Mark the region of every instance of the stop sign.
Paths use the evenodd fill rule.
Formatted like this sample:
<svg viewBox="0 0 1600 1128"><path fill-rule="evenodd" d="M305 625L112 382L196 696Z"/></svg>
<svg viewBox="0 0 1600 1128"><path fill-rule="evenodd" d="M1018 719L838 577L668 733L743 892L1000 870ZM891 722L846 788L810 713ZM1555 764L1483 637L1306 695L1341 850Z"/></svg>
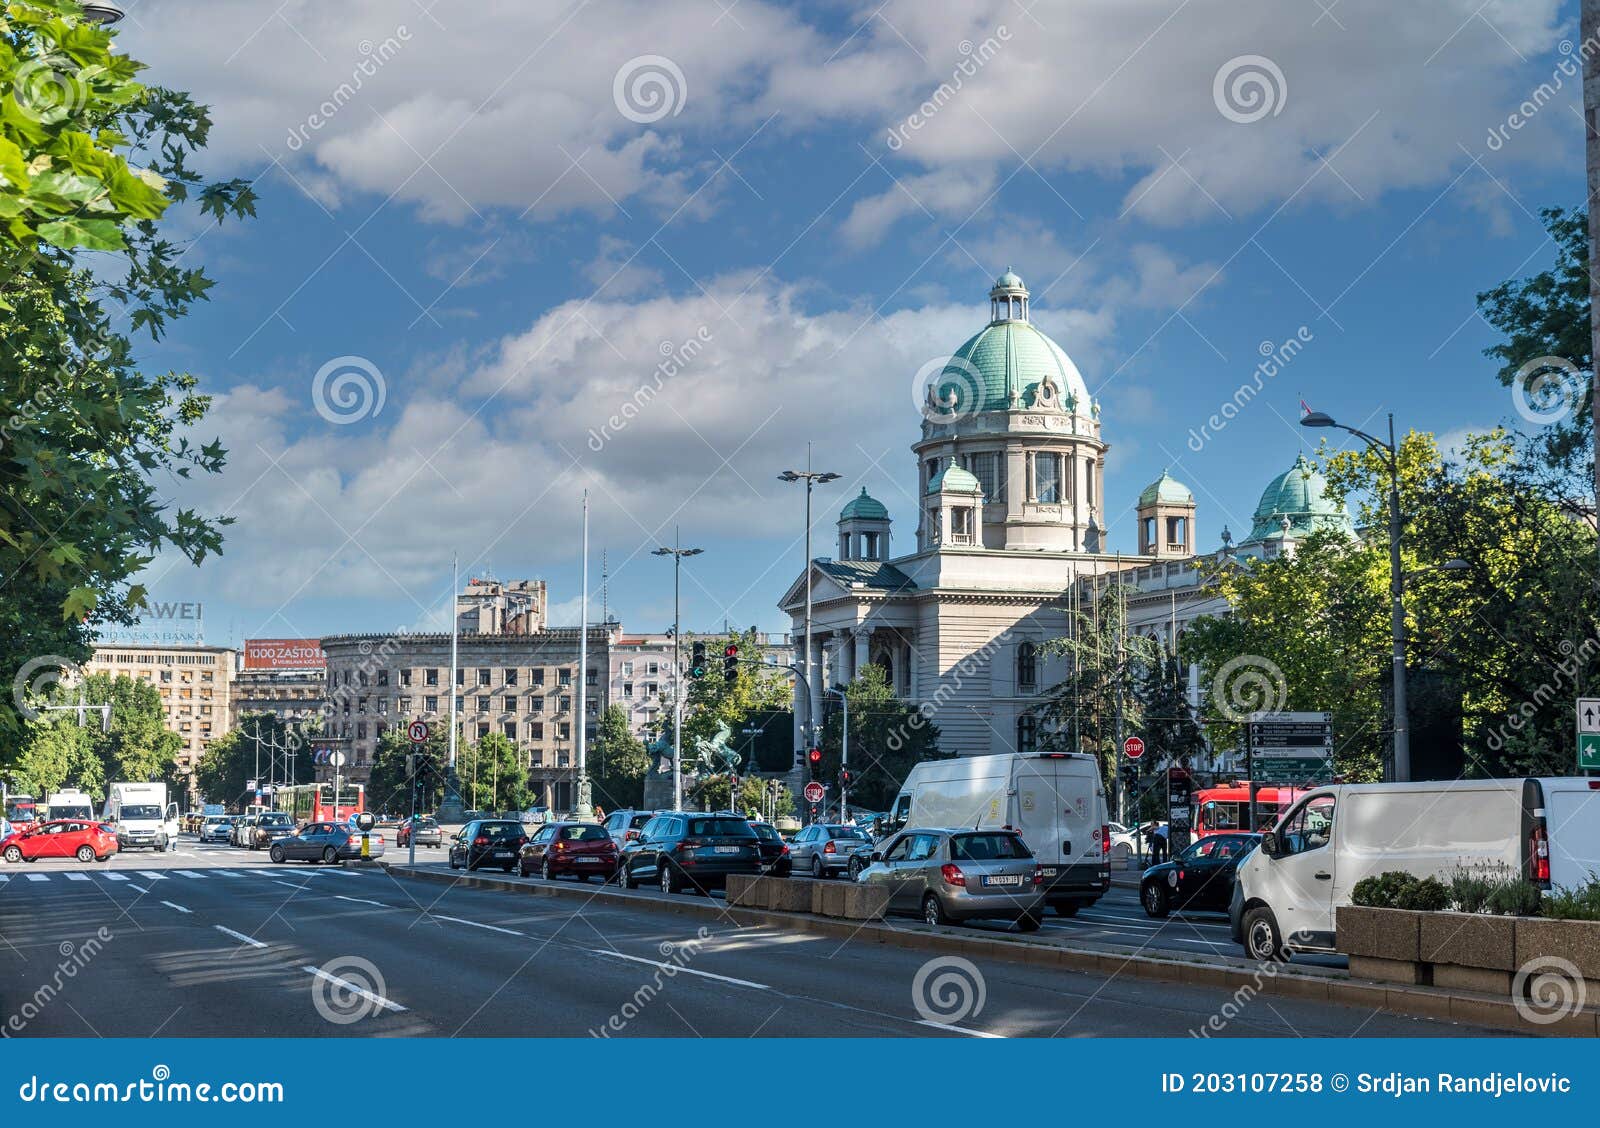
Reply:
<svg viewBox="0 0 1600 1128"><path fill-rule="evenodd" d="M1124 755L1131 760L1137 760L1145 753L1145 742L1141 737L1131 736L1124 740Z"/></svg>
<svg viewBox="0 0 1600 1128"><path fill-rule="evenodd" d="M825 789L821 783L813 781L806 784L803 793L807 802L814 805L821 803L825 796Z"/></svg>

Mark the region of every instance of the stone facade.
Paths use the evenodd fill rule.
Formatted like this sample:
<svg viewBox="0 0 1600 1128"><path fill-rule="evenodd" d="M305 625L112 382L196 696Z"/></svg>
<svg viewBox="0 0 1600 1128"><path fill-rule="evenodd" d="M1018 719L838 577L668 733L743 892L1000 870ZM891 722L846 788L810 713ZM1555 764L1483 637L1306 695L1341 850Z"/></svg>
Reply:
<svg viewBox="0 0 1600 1128"><path fill-rule="evenodd" d="M84 672L124 676L153 685L160 694L166 714L167 727L184 740L175 760L188 777L190 794L195 792L194 770L210 741L229 731L232 724L231 696L237 653L229 648L200 646L143 646L127 644L98 645Z"/></svg>

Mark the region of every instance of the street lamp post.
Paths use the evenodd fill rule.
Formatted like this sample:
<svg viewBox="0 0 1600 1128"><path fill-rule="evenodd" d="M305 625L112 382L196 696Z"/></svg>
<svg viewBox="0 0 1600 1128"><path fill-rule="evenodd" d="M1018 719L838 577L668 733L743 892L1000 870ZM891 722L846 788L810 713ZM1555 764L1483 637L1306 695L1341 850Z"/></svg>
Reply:
<svg viewBox="0 0 1600 1128"><path fill-rule="evenodd" d="M681 734L682 712L682 671L680 653L681 640L680 597L681 562L684 558L702 554L701 548L681 548L678 531L675 527L674 548L659 547L652 551L652 555L674 557L673 694L673 743L672 776L673 810L682 810Z"/></svg>
<svg viewBox="0 0 1600 1128"><path fill-rule="evenodd" d="M1307 412L1300 421L1302 426L1336 428L1359 438L1382 456L1389 472L1389 495L1388 499L1391 613L1393 700L1393 777L1396 782L1410 782L1411 768L1407 696L1404 607L1404 574L1401 557L1402 520L1400 506L1398 452L1394 432L1393 413L1387 416L1389 436L1387 443L1359 429L1340 424L1324 412ZM1458 570L1453 566L1464 562L1452 561L1444 567L1449 570Z"/></svg>
<svg viewBox="0 0 1600 1128"><path fill-rule="evenodd" d="M849 736L848 696L844 687L834 687L826 690L840 699L842 710L841 764L839 786L839 822L849 823L848 796Z"/></svg>
<svg viewBox="0 0 1600 1128"><path fill-rule="evenodd" d="M805 589L804 629L803 634L804 654L800 663L806 672L806 727L804 744L809 748L816 740L816 720L817 702L810 687L821 683L810 676L812 671L812 596L810 580L810 570L812 563L811 537L812 525L812 492L814 485L837 480L841 475L831 472L816 472L811 469L811 446L808 442L806 470L802 471L787 470L778 475L778 480L790 483L801 481L805 482L805 502L804 567L802 579Z"/></svg>

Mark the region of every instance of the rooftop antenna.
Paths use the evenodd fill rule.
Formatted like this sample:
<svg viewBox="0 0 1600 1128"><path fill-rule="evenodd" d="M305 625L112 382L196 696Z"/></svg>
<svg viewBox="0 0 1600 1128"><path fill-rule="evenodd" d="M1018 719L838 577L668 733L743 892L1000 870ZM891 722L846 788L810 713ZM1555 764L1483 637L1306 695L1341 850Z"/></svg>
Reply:
<svg viewBox="0 0 1600 1128"><path fill-rule="evenodd" d="M607 550L602 548L602 580L601 585L602 607L602 623L606 624L610 622L608 598L608 580L609 574L608 569Z"/></svg>

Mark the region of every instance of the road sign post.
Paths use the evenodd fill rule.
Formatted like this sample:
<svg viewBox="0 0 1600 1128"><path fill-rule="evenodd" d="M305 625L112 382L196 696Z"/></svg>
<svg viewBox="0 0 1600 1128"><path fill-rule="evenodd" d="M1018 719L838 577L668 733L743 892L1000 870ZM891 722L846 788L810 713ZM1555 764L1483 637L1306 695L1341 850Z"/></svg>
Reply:
<svg viewBox="0 0 1600 1128"><path fill-rule="evenodd" d="M823 802L826 793L824 785L816 781L806 783L803 793L805 800L814 808Z"/></svg>
<svg viewBox="0 0 1600 1128"><path fill-rule="evenodd" d="M1130 760L1137 760L1145 754L1146 746L1145 741L1137 736L1129 736L1124 742L1123 749L1125 757Z"/></svg>
<svg viewBox="0 0 1600 1128"><path fill-rule="evenodd" d="M1319 784L1333 780L1333 741L1331 713L1314 711L1288 712L1277 711L1250 713L1245 729L1249 802L1248 829L1257 831L1258 792L1261 784Z"/></svg>
<svg viewBox="0 0 1600 1128"><path fill-rule="evenodd" d="M1576 705L1578 771L1583 772L1600 772L1600 698L1578 698Z"/></svg>

